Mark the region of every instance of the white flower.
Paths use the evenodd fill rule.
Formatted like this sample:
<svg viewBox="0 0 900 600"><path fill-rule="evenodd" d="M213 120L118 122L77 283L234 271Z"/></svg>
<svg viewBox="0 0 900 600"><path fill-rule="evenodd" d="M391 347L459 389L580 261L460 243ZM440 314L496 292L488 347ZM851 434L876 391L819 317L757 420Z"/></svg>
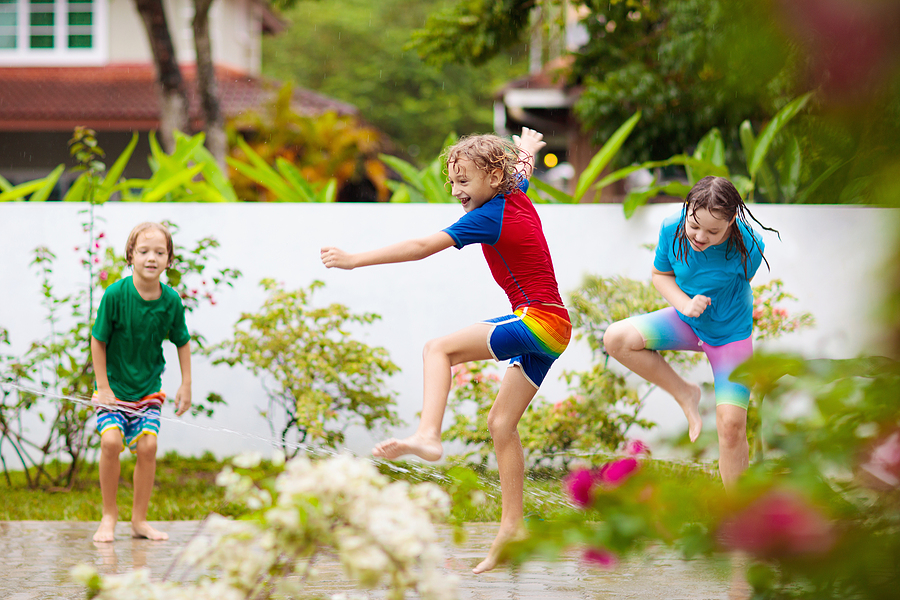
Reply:
<svg viewBox="0 0 900 600"><path fill-rule="evenodd" d="M82 563L77 565L70 570L70 575L73 580L84 586L90 586L92 581L98 574L97 570L93 567L86 564Z"/></svg>
<svg viewBox="0 0 900 600"><path fill-rule="evenodd" d="M261 453L253 451L254 452L246 452L236 456L231 463L238 467L247 469L256 467L262 462L262 457Z"/></svg>

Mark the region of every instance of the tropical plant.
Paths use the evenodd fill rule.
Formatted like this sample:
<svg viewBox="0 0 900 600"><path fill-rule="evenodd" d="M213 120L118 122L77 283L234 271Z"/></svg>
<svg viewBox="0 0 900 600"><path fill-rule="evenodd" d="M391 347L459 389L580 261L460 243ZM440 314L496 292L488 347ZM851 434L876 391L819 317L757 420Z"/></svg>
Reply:
<svg viewBox="0 0 900 600"><path fill-rule="evenodd" d="M386 141L381 133L355 116L328 112L317 116L299 115L292 108L293 88L289 83L280 89L274 102L263 111L252 111L232 120L228 127L231 151L226 163L232 168L231 177L239 196L246 200L309 201L333 201L337 199L352 201L371 200L385 201L387 197L385 166L376 157L386 146ZM363 188L369 188L369 194L362 194ZM243 130L254 133L242 135Z"/></svg>
<svg viewBox="0 0 900 600"><path fill-rule="evenodd" d="M679 166L686 170L687 184L677 180L658 182L655 175L653 182L641 189L629 192L624 201L625 214L629 218L638 207L644 205L650 198L662 194L678 197L685 197L693 185L702 178L711 175L729 178L747 202L753 202L760 188L769 202L805 202L809 197L835 169L829 169L800 192L800 168L801 155L797 138L790 135L786 148L788 165L777 177L768 161L768 156L778 136L787 125L807 104L811 95L807 94L789 102L763 128L758 138L754 135L752 125L749 120L744 120L739 127L742 141L748 176L732 174L726 164L726 153L723 138L718 128L711 129L698 143L692 155L678 154L664 160L650 161L619 169L603 178L594 185L599 190L642 169L657 173L662 167Z"/></svg>
<svg viewBox="0 0 900 600"><path fill-rule="evenodd" d="M389 202L396 203L425 202L430 203L449 203L454 201L453 197L449 194L445 184L446 180L443 171L443 162L440 155L431 161L425 168L419 169L412 164L400 158L380 153L379 158L401 176L402 182L388 180L387 184L393 193ZM442 144L444 149L457 142L457 135L450 133Z"/></svg>
<svg viewBox="0 0 900 600"><path fill-rule="evenodd" d="M235 325L233 337L209 349L214 364L245 367L255 375L265 374L268 380L262 380L269 399L268 409L262 412L289 455L294 455L305 446L317 443L333 448L344 441L345 429L358 423L368 429L398 424L399 420L392 408L394 401L392 394L384 389L385 378L399 370L383 348L369 346L353 338L348 330L349 326L370 324L380 317L374 314L354 314L345 306L337 304L315 309L311 304L312 296L324 283L315 280L308 288L286 290L270 278L260 282L268 296L258 313L243 313Z"/></svg>

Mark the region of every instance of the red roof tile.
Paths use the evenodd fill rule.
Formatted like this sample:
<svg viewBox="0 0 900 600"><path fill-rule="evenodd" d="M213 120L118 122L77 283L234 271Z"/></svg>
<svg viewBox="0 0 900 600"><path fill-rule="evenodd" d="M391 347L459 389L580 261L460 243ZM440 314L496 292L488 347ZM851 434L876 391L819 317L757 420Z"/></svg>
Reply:
<svg viewBox="0 0 900 600"><path fill-rule="evenodd" d="M158 128L158 102L155 87L155 71L151 65L116 65L101 67L0 68L0 131L28 131L69 129L76 125L84 125L98 130L153 129ZM227 119L250 110L257 110L272 101L280 83L251 76L226 68L217 67L216 71L221 107ZM294 108L298 113L314 115L332 111L342 114L357 114L357 109L353 106L305 89L294 89ZM195 84L195 68L181 66L188 90L191 120L201 122L199 99Z"/></svg>

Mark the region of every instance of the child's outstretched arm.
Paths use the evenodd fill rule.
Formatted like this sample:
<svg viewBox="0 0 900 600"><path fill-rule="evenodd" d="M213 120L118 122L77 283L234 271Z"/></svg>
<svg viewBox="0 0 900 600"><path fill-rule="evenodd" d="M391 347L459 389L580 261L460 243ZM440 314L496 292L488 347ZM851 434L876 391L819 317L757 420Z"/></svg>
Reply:
<svg viewBox="0 0 900 600"><path fill-rule="evenodd" d="M192 400L191 381L192 377L191 372L191 364L190 341L182 346L177 348L177 350L182 378L182 382L176 394L175 402L176 404L176 416L180 416L186 412L192 405Z"/></svg>
<svg viewBox="0 0 900 600"><path fill-rule="evenodd" d="M652 269L652 283L664 298L677 310L687 317L697 317L701 315L711 303L711 298L699 294L692 298L687 294L678 286L673 272L662 272L655 269Z"/></svg>
<svg viewBox="0 0 900 600"><path fill-rule="evenodd" d="M521 136L513 136L513 140L516 146L522 165L522 173L525 179L530 179L534 169L537 153L542 148L547 145L543 140L543 134L534 130L527 128L523 128Z"/></svg>
<svg viewBox="0 0 900 600"><path fill-rule="evenodd" d="M336 268L348 270L364 266L402 262L415 261L425 258L452 246L454 242L450 235L442 231L426 237L411 239L373 250L356 253L349 253L335 247L324 246L320 251L322 263L328 268Z"/></svg>

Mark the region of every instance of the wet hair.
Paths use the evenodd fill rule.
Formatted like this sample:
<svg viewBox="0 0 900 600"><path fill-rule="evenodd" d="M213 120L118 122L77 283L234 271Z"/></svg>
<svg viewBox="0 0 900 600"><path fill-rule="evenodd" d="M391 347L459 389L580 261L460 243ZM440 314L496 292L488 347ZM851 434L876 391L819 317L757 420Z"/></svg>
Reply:
<svg viewBox="0 0 900 600"><path fill-rule="evenodd" d="M143 222L133 228L127 239L125 250L126 264L133 265L134 252L139 234L150 229L155 229L163 233L166 239L166 244L168 259L167 268L171 267L174 261L174 251L173 240L170 231L166 226L159 223L151 222Z"/></svg>
<svg viewBox="0 0 900 600"><path fill-rule="evenodd" d="M529 161L533 161L535 157L520 157L516 147L512 141L493 134L481 134L462 137L458 142L444 150L441 156L445 175L449 175L449 169L453 167L462 159L468 159L481 171L487 174L491 173L496 169L500 169L502 176L498 189L498 193L507 193L515 189L524 171L525 164Z"/></svg>
<svg viewBox="0 0 900 600"><path fill-rule="evenodd" d="M675 234L673 245L677 259L687 261L689 244L686 232L686 221L688 216L694 216L699 209L706 209L715 218L727 221L735 220L730 226L731 230L728 237L726 249L726 260L731 252L736 252L740 255L743 268L746 276L749 251L745 244L744 237L740 232L739 224L743 224L747 229L751 229L748 217L765 230L774 232L780 236L777 230L762 225L747 208L735 186L727 178L707 176L696 183L689 192L685 200L680 221ZM759 251L768 268L771 269L755 236L750 235L750 238Z"/></svg>

